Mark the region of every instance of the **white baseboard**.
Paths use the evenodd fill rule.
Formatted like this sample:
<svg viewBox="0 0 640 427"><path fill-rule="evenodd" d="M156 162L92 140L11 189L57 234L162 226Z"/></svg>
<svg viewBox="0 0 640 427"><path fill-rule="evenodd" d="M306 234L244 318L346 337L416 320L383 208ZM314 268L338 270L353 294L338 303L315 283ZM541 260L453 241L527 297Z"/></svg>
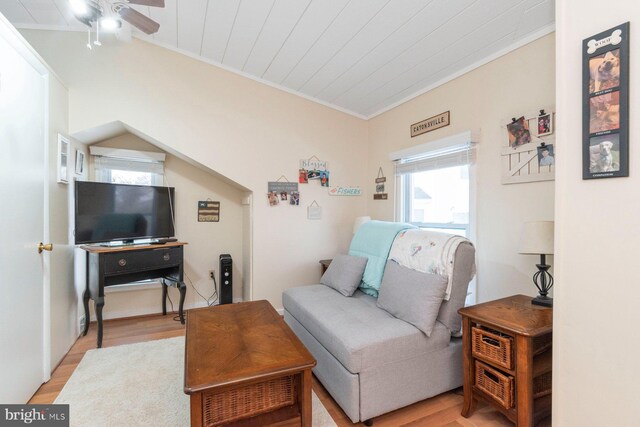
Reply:
<svg viewBox="0 0 640 427"><path fill-rule="evenodd" d="M162 313L160 307L156 308L146 310L137 308L133 309L107 312L103 312L103 320L149 315ZM144 285L144 289L154 289L154 286L161 286L156 283L152 284L138 285L132 285L127 289L119 290L114 292L122 292L140 290L139 287ZM206 307L207 303L200 299L200 300L190 303L185 302L184 310ZM244 301L243 298L238 297L233 299L233 303L240 303ZM91 319L92 323L96 321L95 314L92 314ZM174 301L174 308L177 312L177 306ZM85 315L82 315L78 320L78 325L81 319ZM167 310L170 310L170 306L168 303Z"/></svg>

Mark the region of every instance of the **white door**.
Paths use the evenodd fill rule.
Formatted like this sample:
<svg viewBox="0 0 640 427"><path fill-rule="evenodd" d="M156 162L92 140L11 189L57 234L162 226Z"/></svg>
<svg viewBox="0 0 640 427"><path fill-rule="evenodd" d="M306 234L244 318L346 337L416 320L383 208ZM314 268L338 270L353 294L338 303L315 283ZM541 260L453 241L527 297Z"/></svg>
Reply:
<svg viewBox="0 0 640 427"><path fill-rule="evenodd" d="M38 242L48 243L45 234L45 199L46 195L45 180L45 117L47 98L47 82L41 71L37 71L21 50L6 23L0 19L0 245L0 403L25 403L49 375L45 368L44 302L48 253L38 254Z"/></svg>

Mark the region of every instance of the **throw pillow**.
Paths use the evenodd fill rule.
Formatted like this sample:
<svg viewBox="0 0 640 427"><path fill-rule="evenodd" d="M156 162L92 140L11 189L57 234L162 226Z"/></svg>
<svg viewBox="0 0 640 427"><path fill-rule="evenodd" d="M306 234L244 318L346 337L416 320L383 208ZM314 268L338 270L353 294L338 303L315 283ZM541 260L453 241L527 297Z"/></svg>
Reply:
<svg viewBox="0 0 640 427"><path fill-rule="evenodd" d="M331 287L345 296L351 297L360 284L367 263L368 258L348 255L336 255L319 282L322 284Z"/></svg>
<svg viewBox="0 0 640 427"><path fill-rule="evenodd" d="M401 266L393 261L387 261L384 275L380 289L377 305L394 316L415 326L430 337L447 287L447 280L438 275L420 272Z"/></svg>

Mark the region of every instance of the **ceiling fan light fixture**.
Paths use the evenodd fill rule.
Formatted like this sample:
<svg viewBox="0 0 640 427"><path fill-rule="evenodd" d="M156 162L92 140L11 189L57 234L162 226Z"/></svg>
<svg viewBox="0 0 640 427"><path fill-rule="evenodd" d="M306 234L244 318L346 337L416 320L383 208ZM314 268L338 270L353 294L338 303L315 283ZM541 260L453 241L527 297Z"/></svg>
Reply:
<svg viewBox="0 0 640 427"><path fill-rule="evenodd" d="M72 10L76 15L83 16L88 14L89 12L89 8L85 0L69 0L70 5Z"/></svg>
<svg viewBox="0 0 640 427"><path fill-rule="evenodd" d="M118 29L122 27L122 23L120 20L113 17L103 17L100 21L100 25L103 30L108 31L113 31Z"/></svg>

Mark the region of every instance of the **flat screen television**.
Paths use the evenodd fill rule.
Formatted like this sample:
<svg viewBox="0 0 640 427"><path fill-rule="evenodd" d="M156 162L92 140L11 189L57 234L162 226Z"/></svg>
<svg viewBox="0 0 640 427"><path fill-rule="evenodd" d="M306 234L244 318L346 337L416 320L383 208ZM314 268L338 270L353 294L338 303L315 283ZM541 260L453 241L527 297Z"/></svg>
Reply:
<svg viewBox="0 0 640 427"><path fill-rule="evenodd" d="M99 182L75 181L75 244L98 243L120 241L131 243L136 239L170 238L175 235L173 218L175 213L174 200L174 187L166 187L105 183Z"/></svg>

